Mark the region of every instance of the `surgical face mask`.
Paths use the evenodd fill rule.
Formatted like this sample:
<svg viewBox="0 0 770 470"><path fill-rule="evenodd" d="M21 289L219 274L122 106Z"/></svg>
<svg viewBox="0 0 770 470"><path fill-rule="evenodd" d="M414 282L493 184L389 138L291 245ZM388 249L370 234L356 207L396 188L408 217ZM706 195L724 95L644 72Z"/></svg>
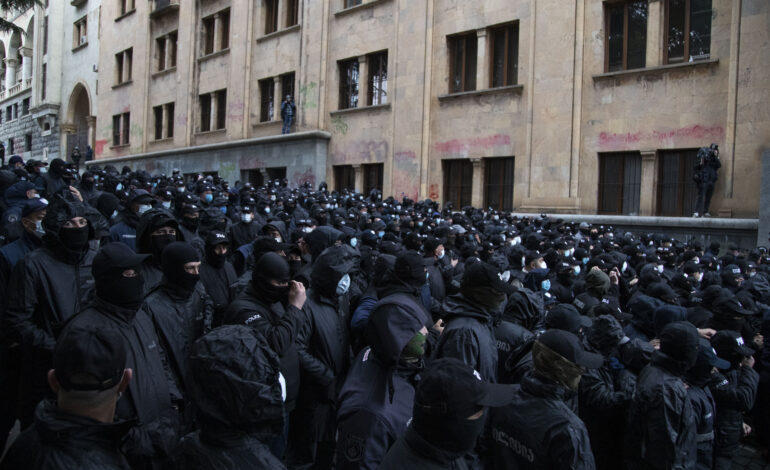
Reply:
<svg viewBox="0 0 770 470"><path fill-rule="evenodd" d="M35 198L41 198L41 195L40 194L36 194L32 197Z"/></svg>
<svg viewBox="0 0 770 470"><path fill-rule="evenodd" d="M541 282L541 286L542 290L547 292L548 291L550 290L551 284L550 280L546 279Z"/></svg>
<svg viewBox="0 0 770 470"><path fill-rule="evenodd" d="M659 273L663 273L664 271L664 265L657 265L656 268Z"/></svg>
<svg viewBox="0 0 770 470"><path fill-rule="evenodd" d="M220 210L223 214L226 214L227 212L227 208L226 206L222 206L221 205Z"/></svg>
<svg viewBox="0 0 770 470"><path fill-rule="evenodd" d="M275 195L271 195L270 198L271 201L275 201L276 200L276 196Z"/></svg>
<svg viewBox="0 0 770 470"><path fill-rule="evenodd" d="M114 219L118 217L119 214L117 210L113 210L115 211L111 214L110 219Z"/></svg>
<svg viewBox="0 0 770 470"><path fill-rule="evenodd" d="M510 271L506 270L505 272L499 274L499 277L503 282L508 283L510 280Z"/></svg>
<svg viewBox="0 0 770 470"><path fill-rule="evenodd" d="M171 201L162 201L161 204L164 209L170 210L171 206Z"/></svg>
<svg viewBox="0 0 770 470"><path fill-rule="evenodd" d="M697 273L693 273L693 277L699 282L701 281L703 274L700 272L695 272Z"/></svg>
<svg viewBox="0 0 770 470"><path fill-rule="evenodd" d="M213 195L211 194L207 194L204 196L204 200L208 203L212 202L213 200Z"/></svg>
<svg viewBox="0 0 770 470"><path fill-rule="evenodd" d="M624 260L621 270L621 272L626 272L626 271L628 267L627 261L626 263Z"/></svg>
<svg viewBox="0 0 770 470"><path fill-rule="evenodd" d="M251 213L245 213L241 214L241 220L246 223L250 223L253 219L253 214Z"/></svg>
<svg viewBox="0 0 770 470"><path fill-rule="evenodd" d="M147 204L146 204L139 205L137 213L140 215L141 215L148 211L148 210L152 209L152 206Z"/></svg>
<svg viewBox="0 0 770 470"><path fill-rule="evenodd" d="M396 210L401 210L401 205L397 205L396 208Z"/></svg>
<svg viewBox="0 0 770 470"><path fill-rule="evenodd" d="M275 237L274 240L278 243L282 243L282 239L279 235L279 237Z"/></svg>
<svg viewBox="0 0 770 470"><path fill-rule="evenodd" d="M184 193L185 191L185 187L183 186L181 186L177 188L177 191L181 193Z"/></svg>
<svg viewBox="0 0 770 470"><path fill-rule="evenodd" d="M270 207L265 207L264 210L265 214L269 214L271 210Z"/></svg>
<svg viewBox="0 0 770 470"><path fill-rule="evenodd" d="M355 248L356 247L357 247L358 242L357 238L354 237L350 239L350 245Z"/></svg>
<svg viewBox="0 0 770 470"><path fill-rule="evenodd" d="M303 233L310 233L312 232L312 228L310 227L304 227L302 230Z"/></svg>
<svg viewBox="0 0 770 470"><path fill-rule="evenodd" d="M538 268L541 269L548 269L547 263L544 261L542 261L538 263Z"/></svg>
<svg viewBox="0 0 770 470"><path fill-rule="evenodd" d="M589 262L590 258L586 257L585 257L583 258L582 259L582 263L585 265Z"/></svg>
<svg viewBox="0 0 770 470"><path fill-rule="evenodd" d="M521 242L521 238L517 236L513 238L513 244L514 246L520 244Z"/></svg>
<svg viewBox="0 0 770 470"><path fill-rule="evenodd" d="M423 222L422 221L418 221L417 224L418 227L422 227L423 226Z"/></svg>
<svg viewBox="0 0 770 470"><path fill-rule="evenodd" d="M692 259L692 262L695 264L699 264L700 262L699 258L697 257L696 257Z"/></svg>
<svg viewBox="0 0 770 470"><path fill-rule="evenodd" d="M39 171L39 175L40 174L42 175L47 173L47 169L44 167L40 167Z"/></svg>
<svg viewBox="0 0 770 470"><path fill-rule="evenodd" d="M346 294L350 286L350 281L351 283L350 277L348 274L344 274L343 276L338 283L337 287L336 288L336 293L337 295L341 295Z"/></svg>
<svg viewBox="0 0 770 470"><path fill-rule="evenodd" d="M576 276L580 275L581 271L581 267L579 266L575 266L573 269Z"/></svg>
<svg viewBox="0 0 770 470"><path fill-rule="evenodd" d="M438 259L443 259L445 255L445 250L441 250L438 255L437 254Z"/></svg>
<svg viewBox="0 0 770 470"><path fill-rule="evenodd" d="M116 186L116 191L120 191L123 190L123 187L122 183L118 183Z"/></svg>
<svg viewBox="0 0 770 470"><path fill-rule="evenodd" d="M378 235L379 238L383 238L383 237L385 233L384 231L378 231L377 235Z"/></svg>
<svg viewBox="0 0 770 470"><path fill-rule="evenodd" d="M521 261L521 265L524 266L525 264L525 258L526 257L522 256Z"/></svg>
<svg viewBox="0 0 770 470"><path fill-rule="evenodd" d="M46 232L45 231L42 224L42 218L41 220L37 220L35 226L35 232L40 235L42 235Z"/></svg>
<svg viewBox="0 0 770 470"><path fill-rule="evenodd" d="M493 218L494 219L492 220L499 221L500 218L499 215L494 215Z"/></svg>
<svg viewBox="0 0 770 470"><path fill-rule="evenodd" d="M750 270L749 275L750 278L754 277L757 273L756 271L751 271Z"/></svg>

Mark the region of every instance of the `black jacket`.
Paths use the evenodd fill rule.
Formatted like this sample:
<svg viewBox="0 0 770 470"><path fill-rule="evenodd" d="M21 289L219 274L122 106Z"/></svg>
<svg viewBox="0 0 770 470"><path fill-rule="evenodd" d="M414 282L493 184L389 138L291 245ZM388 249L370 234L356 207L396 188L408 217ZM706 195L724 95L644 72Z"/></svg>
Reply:
<svg viewBox="0 0 770 470"><path fill-rule="evenodd" d="M696 437L697 455L696 470L712 470L714 461L715 425L716 411L715 402L710 390L707 386L690 385L688 389L688 395L691 401L696 422Z"/></svg>
<svg viewBox="0 0 770 470"><path fill-rule="evenodd" d="M443 319L447 322L443 332L440 337L433 358L452 357L459 359L479 372L484 380L491 382L497 382L497 369L498 353L491 315L481 307L471 302L461 294L456 294L447 298L443 305Z"/></svg>
<svg viewBox="0 0 770 470"><path fill-rule="evenodd" d="M177 440L176 427L164 365L163 354L152 320L144 310L140 309L135 312L112 305L96 297L92 306L79 313L68 322L63 331L63 335L71 328L93 327L115 331L123 338L127 347L127 358L126 367L134 370L134 375L124 395L118 402L116 410L116 420L136 420L136 426L132 428L128 438L124 445L124 450L132 463L144 462L154 457L161 459L172 452Z"/></svg>
<svg viewBox="0 0 770 470"><path fill-rule="evenodd" d="M289 412L294 409L299 392L300 382L300 370L298 348L296 341L300 324L304 317L301 311L293 306L285 307L279 303L268 305L260 300L249 282L248 287L238 295L227 310L224 319L226 324L241 324L250 326L260 332L266 339L269 346L279 357L281 361L281 371L286 381L286 408Z"/></svg>
<svg viewBox="0 0 770 470"><path fill-rule="evenodd" d="M629 469L690 469L695 467L696 455L696 426L692 405L681 377L684 373L683 366L660 351L656 351L653 355L652 362L642 370L638 378L636 392L630 408L626 427L625 444L626 463Z"/></svg>
<svg viewBox="0 0 770 470"><path fill-rule="evenodd" d="M9 450L0 467L4 470L29 469L81 469L85 470L130 469L129 464L119 449L121 440L126 434L133 423L128 421L120 421L113 423L103 423L84 417L67 414L58 410L54 401L46 399L40 403L36 410L34 424L19 436Z"/></svg>
<svg viewBox="0 0 770 470"><path fill-rule="evenodd" d="M751 410L754 406L759 380L759 374L752 368L742 366L715 377L709 385L717 408L716 421L716 437L714 449L715 457L723 457L730 458L737 453L743 432L742 427L744 420L743 415Z"/></svg>
<svg viewBox="0 0 770 470"><path fill-rule="evenodd" d="M443 302L446 296L446 289L445 280L443 275L441 262L432 256L424 258L424 263L427 269L428 275L428 282L430 286L430 290L431 296L439 302Z"/></svg>
<svg viewBox="0 0 770 470"><path fill-rule="evenodd" d="M252 220L252 222L248 223L241 221L230 226L229 237L232 243L232 248L237 249L253 242L256 238L262 226L257 220Z"/></svg>
<svg viewBox="0 0 770 470"><path fill-rule="evenodd" d="M594 469L594 461L587 432L584 424L563 401L568 391L563 387L533 374L524 378L521 384L512 386L512 399L509 405L491 410L488 425L490 451L488 455L493 464L490 468L527 469Z"/></svg>
<svg viewBox="0 0 770 470"><path fill-rule="evenodd" d="M520 325L503 319L496 327L494 331L498 353L498 383L513 383L511 378L505 367L508 357L516 350L535 337L532 332Z"/></svg>
<svg viewBox="0 0 770 470"><path fill-rule="evenodd" d="M406 432L390 449L378 468L380 470L404 470L409 469L432 470L468 470L469 468L464 458L464 453L455 453L438 448L421 437L411 426Z"/></svg>
<svg viewBox="0 0 770 470"><path fill-rule="evenodd" d="M238 278L232 264L226 261L223 267L217 268L205 262L200 265L200 280L211 300L213 305L214 325L216 326L221 325L226 310L234 298L234 294L231 285L237 282Z"/></svg>
<svg viewBox="0 0 770 470"><path fill-rule="evenodd" d="M282 462L271 453L269 447L256 438L247 434L234 432L226 433L220 433L214 436L196 432L185 437L180 444L180 456L177 460L177 468L181 470L225 470L258 469L282 470L286 468Z"/></svg>

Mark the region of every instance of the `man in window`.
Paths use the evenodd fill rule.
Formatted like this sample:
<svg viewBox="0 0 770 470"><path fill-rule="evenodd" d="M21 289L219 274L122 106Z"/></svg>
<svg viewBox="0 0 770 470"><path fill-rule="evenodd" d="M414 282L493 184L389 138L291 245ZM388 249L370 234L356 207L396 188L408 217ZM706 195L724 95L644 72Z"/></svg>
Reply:
<svg viewBox="0 0 770 470"><path fill-rule="evenodd" d="M286 134L290 133L294 118L296 114L296 106L293 100L291 95L287 94L284 100L281 105L281 116L283 121L283 125L282 134Z"/></svg>
<svg viewBox="0 0 770 470"><path fill-rule="evenodd" d="M697 195L696 210L692 217L700 217L698 216L710 217L709 208L711 200L718 177L717 172L721 166L721 162L719 158L719 150L717 144L712 144L709 148L704 147L699 150L697 156L697 161L694 170L693 178L697 185Z"/></svg>

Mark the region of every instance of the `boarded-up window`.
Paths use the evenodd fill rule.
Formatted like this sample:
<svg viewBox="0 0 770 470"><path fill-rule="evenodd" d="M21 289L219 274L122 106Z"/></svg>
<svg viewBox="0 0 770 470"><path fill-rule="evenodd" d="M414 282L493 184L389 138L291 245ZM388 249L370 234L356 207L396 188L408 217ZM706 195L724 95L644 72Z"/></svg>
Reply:
<svg viewBox="0 0 770 470"><path fill-rule="evenodd" d="M376 164L370 164L362 165L364 190L363 194L369 194L374 189L383 190L383 168L384 166L381 162Z"/></svg>
<svg viewBox="0 0 770 470"><path fill-rule="evenodd" d="M639 215L641 180L641 154L636 152L599 154L599 185L598 189L599 201L598 210L599 214L632 215Z"/></svg>
<svg viewBox="0 0 770 470"><path fill-rule="evenodd" d="M339 165L334 167L335 191L341 192L345 189L354 189L355 183L355 173L352 165Z"/></svg>
<svg viewBox="0 0 770 470"><path fill-rule="evenodd" d="M513 209L513 198L515 157L509 157L507 158L488 158L484 159L485 170L484 189L484 207L491 207L497 210L510 211Z"/></svg>
<svg viewBox="0 0 770 470"><path fill-rule="evenodd" d="M443 160L442 165L443 169L444 189L443 199L445 203L451 201L456 209L466 206L471 205L473 168L469 159L454 159L452 160Z"/></svg>
<svg viewBox="0 0 770 470"><path fill-rule="evenodd" d="M697 187L692 179L697 152L697 149L661 151L658 168L657 193L657 215L677 217L688 216L694 212L697 193Z"/></svg>

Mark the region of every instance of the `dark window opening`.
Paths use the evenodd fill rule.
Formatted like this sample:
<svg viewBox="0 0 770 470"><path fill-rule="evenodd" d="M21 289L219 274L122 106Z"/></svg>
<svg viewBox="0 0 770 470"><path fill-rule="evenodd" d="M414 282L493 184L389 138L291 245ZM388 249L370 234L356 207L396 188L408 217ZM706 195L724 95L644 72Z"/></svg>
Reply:
<svg viewBox="0 0 770 470"><path fill-rule="evenodd" d="M290 27L298 24L299 0L288 0L287 6L286 27Z"/></svg>
<svg viewBox="0 0 770 470"><path fill-rule="evenodd" d="M154 119L154 140L161 140L163 137L163 108L164 107L160 106L153 107Z"/></svg>
<svg viewBox="0 0 770 470"><path fill-rule="evenodd" d="M491 207L496 210L509 211L513 210L514 181L515 161L515 157L508 157L506 158L488 158L484 159L485 170L484 189L484 207Z"/></svg>
<svg viewBox="0 0 770 470"><path fill-rule="evenodd" d="M359 63L357 58L339 62L340 84L340 96L339 109L356 108L358 103L359 83Z"/></svg>
<svg viewBox="0 0 770 470"><path fill-rule="evenodd" d="M708 58L710 54L711 24L712 12L712 0L667 0L665 9L666 29L666 52L665 63L675 63Z"/></svg>
<svg viewBox="0 0 770 470"><path fill-rule="evenodd" d="M602 214L623 215L638 215L640 203L641 175L641 154L637 152L599 154L599 195L598 212Z"/></svg>
<svg viewBox="0 0 770 470"><path fill-rule="evenodd" d="M380 163L368 164L362 165L363 177L363 194L370 194L372 190L377 189L382 193L383 187L383 174L384 164Z"/></svg>
<svg viewBox="0 0 770 470"><path fill-rule="evenodd" d="M692 178L696 161L697 149L663 151L659 153L657 189L657 208L656 215L661 216L683 217L691 215L695 210L697 187Z"/></svg>
<svg viewBox="0 0 770 470"><path fill-rule="evenodd" d="M456 209L471 205L472 190L473 168L472 163L467 159L456 159L452 160L442 160L444 189L443 199L444 203L451 201Z"/></svg>
<svg viewBox="0 0 770 470"><path fill-rule="evenodd" d="M216 92L217 108L216 123L217 129L225 129L226 125L226 108L227 110L226 90L220 90Z"/></svg>
<svg viewBox="0 0 770 470"><path fill-rule="evenodd" d="M265 34L269 34L277 31L278 27L279 5L278 6L279 0L265 0Z"/></svg>
<svg viewBox="0 0 770 470"><path fill-rule="evenodd" d="M453 93L476 90L477 39L477 34L475 31L471 33L449 37L450 80L450 93Z"/></svg>
<svg viewBox="0 0 770 470"><path fill-rule="evenodd" d="M518 56L518 24L514 24L491 29L491 66L492 70L490 75L491 81L491 87L497 87L513 85L517 84Z"/></svg>
<svg viewBox="0 0 770 470"><path fill-rule="evenodd" d="M200 125L200 131L203 132L211 131L211 95L207 93L199 96L201 118Z"/></svg>
<svg viewBox="0 0 770 470"><path fill-rule="evenodd" d="M260 98L260 122L267 122L273 120L274 112L274 84L272 78L259 80Z"/></svg>
<svg viewBox="0 0 770 470"><path fill-rule="evenodd" d="M352 165L339 165L334 167L334 171L335 191L341 192L345 189L353 189L355 186L355 172Z"/></svg>
<svg viewBox="0 0 770 470"><path fill-rule="evenodd" d="M388 76L387 68L388 62L388 53L385 51L379 53L371 54L367 57L368 69L368 81L369 93L367 101L367 105L380 105L388 102L387 90Z"/></svg>
<svg viewBox="0 0 770 470"><path fill-rule="evenodd" d="M630 2L609 4L605 6L605 28L606 32L605 67L607 72L640 68L644 68L646 64L646 45L648 9L647 0Z"/></svg>

